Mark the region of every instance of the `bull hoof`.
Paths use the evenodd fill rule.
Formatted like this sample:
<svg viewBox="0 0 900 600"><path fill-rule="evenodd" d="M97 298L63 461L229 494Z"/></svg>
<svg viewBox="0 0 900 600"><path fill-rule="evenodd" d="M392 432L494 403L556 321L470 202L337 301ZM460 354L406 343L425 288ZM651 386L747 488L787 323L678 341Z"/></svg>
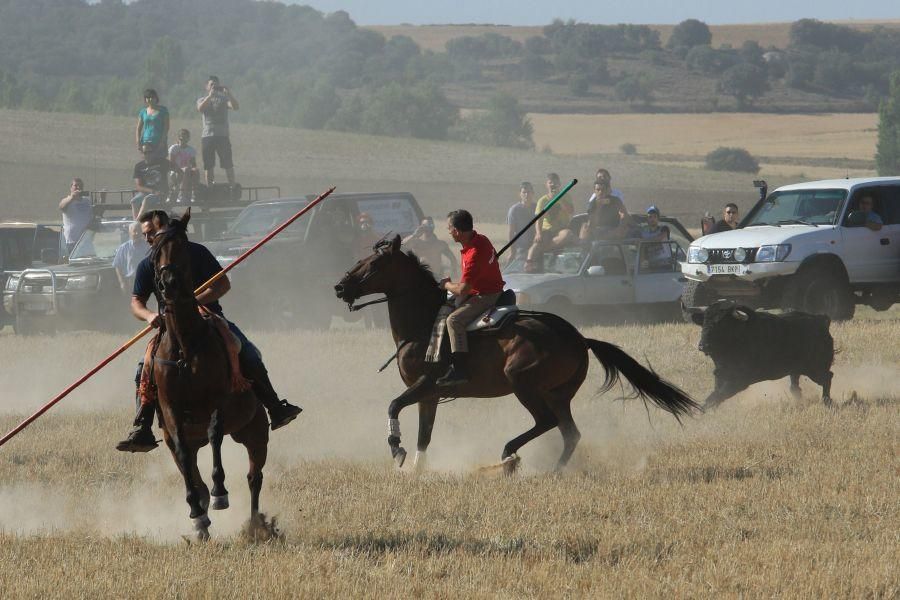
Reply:
<svg viewBox="0 0 900 600"><path fill-rule="evenodd" d="M513 454L503 459L501 463L503 470L504 475L509 476L513 475L518 469L521 461L521 458L517 454Z"/></svg>
<svg viewBox="0 0 900 600"><path fill-rule="evenodd" d="M404 448L400 447L393 452L393 457L395 466L398 470L402 468L404 464L406 459L407 453Z"/></svg>
<svg viewBox="0 0 900 600"><path fill-rule="evenodd" d="M220 496L213 496L211 506L212 510L223 510L229 508L229 501L228 494Z"/></svg>

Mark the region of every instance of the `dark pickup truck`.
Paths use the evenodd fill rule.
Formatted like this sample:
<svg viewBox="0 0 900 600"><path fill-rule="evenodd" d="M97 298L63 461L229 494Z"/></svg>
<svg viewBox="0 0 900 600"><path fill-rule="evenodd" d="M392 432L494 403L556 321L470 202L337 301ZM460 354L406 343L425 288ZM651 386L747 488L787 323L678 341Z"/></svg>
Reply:
<svg viewBox="0 0 900 600"><path fill-rule="evenodd" d="M271 329L303 328L310 329L327 329L336 315L350 321L365 317L375 324L387 323L384 306L373 307L359 313L349 313L343 304L334 301L332 286L357 260L371 254L373 243L386 234L408 236L422 220L423 213L412 193L383 193L334 194L291 225L249 259L231 271L232 289L224 301L226 313L242 324ZM218 240L205 243L224 267L244 251L309 203L315 196L260 200L248 206ZM362 213L370 215L373 224L371 231L365 232L356 226Z"/></svg>
<svg viewBox="0 0 900 600"><path fill-rule="evenodd" d="M0 223L0 288L4 291L18 287L18 279L11 276L26 269L39 269L56 262L64 246L61 233L61 226L57 224L23 223ZM0 309L0 329L6 326L16 326L16 314L5 301Z"/></svg>

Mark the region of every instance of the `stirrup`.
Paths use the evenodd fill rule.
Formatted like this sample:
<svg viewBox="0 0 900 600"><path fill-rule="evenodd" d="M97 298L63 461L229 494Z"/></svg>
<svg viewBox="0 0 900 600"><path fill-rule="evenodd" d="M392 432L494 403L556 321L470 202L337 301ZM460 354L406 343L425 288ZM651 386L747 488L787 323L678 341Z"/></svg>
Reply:
<svg viewBox="0 0 900 600"><path fill-rule="evenodd" d="M131 431L125 440L121 441L116 445L116 449L120 451L135 452L150 452L159 445L150 429L144 430L138 426Z"/></svg>
<svg viewBox="0 0 900 600"><path fill-rule="evenodd" d="M269 413L271 430L273 431L286 425L296 418L302 412L302 408L292 405L285 400L280 400L273 409L268 411Z"/></svg>

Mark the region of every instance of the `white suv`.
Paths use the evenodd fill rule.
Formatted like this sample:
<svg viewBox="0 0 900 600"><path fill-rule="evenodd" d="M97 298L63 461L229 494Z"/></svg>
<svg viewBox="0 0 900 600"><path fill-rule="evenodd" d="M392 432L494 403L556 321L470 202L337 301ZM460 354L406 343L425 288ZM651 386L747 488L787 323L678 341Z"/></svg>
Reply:
<svg viewBox="0 0 900 600"><path fill-rule="evenodd" d="M732 299L759 308L795 309L828 315L836 320L852 318L856 304L867 304L878 310L886 310L900 299L900 177L883 177L816 181L780 187L759 201L735 230L705 236L692 243L681 268L687 280L681 302L685 309L702 306L721 298ZM869 214L859 210L860 198L872 197L873 209Z"/></svg>

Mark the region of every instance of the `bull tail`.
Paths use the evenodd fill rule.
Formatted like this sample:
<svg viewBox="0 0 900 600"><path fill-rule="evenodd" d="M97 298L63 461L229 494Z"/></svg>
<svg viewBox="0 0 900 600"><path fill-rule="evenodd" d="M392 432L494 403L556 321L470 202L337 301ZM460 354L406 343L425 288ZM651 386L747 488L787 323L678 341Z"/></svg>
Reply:
<svg viewBox="0 0 900 600"><path fill-rule="evenodd" d="M588 347L593 353L605 371L605 380L600 392L609 391L623 376L631 385L637 396L645 402L649 401L663 410L670 413L681 423L680 416L688 416L696 412L702 412L701 407L683 390L661 378L651 369L646 368L617 346L603 341L585 338Z"/></svg>

